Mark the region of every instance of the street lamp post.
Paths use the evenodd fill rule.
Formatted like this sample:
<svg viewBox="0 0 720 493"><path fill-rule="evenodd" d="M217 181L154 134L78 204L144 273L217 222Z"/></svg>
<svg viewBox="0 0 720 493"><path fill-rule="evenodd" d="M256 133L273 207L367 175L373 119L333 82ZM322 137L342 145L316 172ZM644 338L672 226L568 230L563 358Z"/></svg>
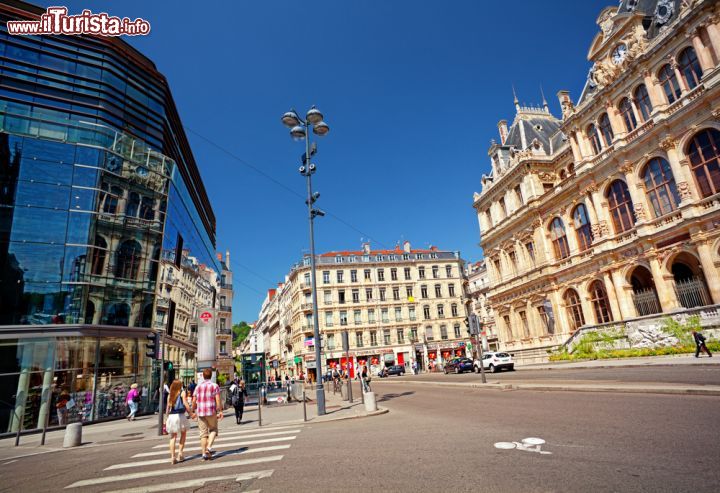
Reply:
<svg viewBox="0 0 720 493"><path fill-rule="evenodd" d="M310 161L316 150L316 145L312 144L312 151L309 135L310 127L317 136L325 136L329 131L329 127L323 120L323 115L314 105L306 114L305 120L301 119L293 109L282 116L282 123L290 129L291 137L295 140L305 140L305 153L302 157L302 165L299 170L300 174L306 177L307 191L307 199L310 245L311 290L312 294L314 341L315 355L317 414L323 416L326 412L324 387L322 383L321 346L319 327L316 280L314 234L314 217L319 216L325 216L324 212L313 207L320 195L318 192L313 193L311 176L316 172L316 165Z"/></svg>

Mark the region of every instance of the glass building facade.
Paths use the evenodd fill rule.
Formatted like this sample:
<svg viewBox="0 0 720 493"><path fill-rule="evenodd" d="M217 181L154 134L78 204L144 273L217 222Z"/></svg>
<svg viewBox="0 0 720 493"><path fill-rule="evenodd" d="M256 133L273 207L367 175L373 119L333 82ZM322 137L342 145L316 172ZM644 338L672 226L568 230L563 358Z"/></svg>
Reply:
<svg viewBox="0 0 720 493"><path fill-rule="evenodd" d="M151 62L121 40L72 36L9 36L5 29L7 19L31 18L45 10L13 0L0 4L0 434L49 425L118 417L127 414L124 400L131 383L137 383L143 394L142 410L151 410L157 395L157 370L145 353L146 336L153 328L166 330L166 354L188 379L194 368L195 342L193 327L199 308L214 305L220 267L215 255L215 219L165 79ZM72 406L57 406L68 400Z"/></svg>

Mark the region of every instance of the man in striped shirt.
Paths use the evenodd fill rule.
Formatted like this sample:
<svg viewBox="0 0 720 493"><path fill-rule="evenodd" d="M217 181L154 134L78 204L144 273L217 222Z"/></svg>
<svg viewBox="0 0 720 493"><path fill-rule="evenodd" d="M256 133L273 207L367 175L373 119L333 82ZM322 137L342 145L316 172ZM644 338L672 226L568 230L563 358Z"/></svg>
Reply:
<svg viewBox="0 0 720 493"><path fill-rule="evenodd" d="M213 452L212 445L217 436L218 430L218 420L222 419L223 417L219 386L212 381L212 370L206 367L203 371L203 381L197 385L193 394L193 401L192 408L195 414L198 418L198 428L200 432L202 454L203 460L211 460Z"/></svg>

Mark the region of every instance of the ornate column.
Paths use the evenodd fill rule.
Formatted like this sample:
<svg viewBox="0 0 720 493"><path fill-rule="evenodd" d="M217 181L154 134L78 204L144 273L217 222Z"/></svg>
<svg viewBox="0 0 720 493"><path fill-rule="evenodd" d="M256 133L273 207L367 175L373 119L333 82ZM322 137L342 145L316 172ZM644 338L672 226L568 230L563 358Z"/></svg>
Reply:
<svg viewBox="0 0 720 493"><path fill-rule="evenodd" d="M709 293L713 304L720 304L720 273L714 264L710 241L705 240L704 241L700 241L696 244L706 284L709 289Z"/></svg>
<svg viewBox="0 0 720 493"><path fill-rule="evenodd" d="M666 152L668 160L674 176L681 201L681 206L698 198L693 186L689 185L693 182L688 167L684 166L680 159L680 153L677 148L677 141L668 135L659 144L662 149Z"/></svg>
<svg viewBox="0 0 720 493"><path fill-rule="evenodd" d="M717 12L711 16L708 23L705 25L711 45L716 55L716 58L720 58L720 12Z"/></svg>
<svg viewBox="0 0 720 493"><path fill-rule="evenodd" d="M573 155L574 162L576 163L580 162L583 158L582 152L578 143L577 136L578 132L579 131L575 130L571 132L569 139Z"/></svg>
<svg viewBox="0 0 720 493"><path fill-rule="evenodd" d="M587 289L583 290L578 289L579 294L581 303L581 308L583 313L583 317L585 321L585 325L590 325L594 324L599 323L596 319L595 312L594 308L590 299L589 293Z"/></svg>
<svg viewBox="0 0 720 493"><path fill-rule="evenodd" d="M692 32L686 33L686 37L690 38L698 58L702 70L703 76L713 70L713 62L707 47L703 43L699 35L698 28L695 28Z"/></svg>
<svg viewBox="0 0 720 493"><path fill-rule="evenodd" d="M592 199L598 220L597 223L597 228L598 237L608 237L610 234L610 223L609 216L604 198L596 186L592 192ZM595 239L595 230L592 235Z"/></svg>
<svg viewBox="0 0 720 493"><path fill-rule="evenodd" d="M579 247L575 233L573 220L569 215L569 209L564 207L560 209L560 216L565 226L565 232L568 243L570 255L577 253L579 251Z"/></svg>
<svg viewBox="0 0 720 493"><path fill-rule="evenodd" d="M640 126L644 121L644 120L638 109L634 96L630 89L626 95L631 106L636 122L636 128Z"/></svg>
<svg viewBox="0 0 720 493"><path fill-rule="evenodd" d="M679 85L681 89L681 95L686 93L689 90L682 75L679 69L679 66L676 59L672 55L668 55L668 59L671 67L674 72Z"/></svg>
<svg viewBox="0 0 720 493"><path fill-rule="evenodd" d="M640 186L637 179L632 165L629 161L625 161L624 165L620 169L624 175L633 204L633 207L636 219L636 225L644 224L650 217L646 210L645 196L644 191Z"/></svg>
<svg viewBox="0 0 720 493"><path fill-rule="evenodd" d="M622 320L624 318L621 311L615 287L610 273L607 271L602 273L602 276L612 312L612 317L614 321Z"/></svg>
<svg viewBox="0 0 720 493"><path fill-rule="evenodd" d="M619 270L613 270L611 275L617 298L621 319L625 320L636 317L637 313L632 298L632 286L630 285L623 279L622 274Z"/></svg>
<svg viewBox="0 0 720 493"><path fill-rule="evenodd" d="M650 263L651 271L656 289L661 308L664 313L676 310L681 308L676 296L674 289L674 279L671 273L662 268L661 260L656 256L650 258Z"/></svg>
<svg viewBox="0 0 720 493"><path fill-rule="evenodd" d="M627 134L626 129L622 121L612 100L608 99L605 102L606 111L608 115L613 133L613 142L606 143L607 147L608 146L612 145L619 137ZM600 128L598 124L598 131L600 131Z"/></svg>
<svg viewBox="0 0 720 493"><path fill-rule="evenodd" d="M643 73L645 86L651 103L654 110L658 108L666 105L666 101L663 95L657 91L661 90L660 89L656 77L648 69Z"/></svg>

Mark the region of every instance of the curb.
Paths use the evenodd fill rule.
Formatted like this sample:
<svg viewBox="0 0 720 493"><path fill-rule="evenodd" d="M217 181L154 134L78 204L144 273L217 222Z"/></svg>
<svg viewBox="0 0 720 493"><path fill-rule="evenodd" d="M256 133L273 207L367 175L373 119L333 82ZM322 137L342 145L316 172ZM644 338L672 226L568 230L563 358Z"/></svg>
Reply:
<svg viewBox="0 0 720 493"><path fill-rule="evenodd" d="M410 381L401 382L393 381L392 385L401 383L451 387L465 387L480 390L511 390L544 391L589 392L605 392L647 394L686 395L720 396L720 387L714 386L709 388L703 387L648 387L626 386L610 386L601 384L595 385L583 385L561 384L556 385L548 384L536 384L526 383L522 384L508 383L489 383L485 384L472 382L432 382Z"/></svg>

